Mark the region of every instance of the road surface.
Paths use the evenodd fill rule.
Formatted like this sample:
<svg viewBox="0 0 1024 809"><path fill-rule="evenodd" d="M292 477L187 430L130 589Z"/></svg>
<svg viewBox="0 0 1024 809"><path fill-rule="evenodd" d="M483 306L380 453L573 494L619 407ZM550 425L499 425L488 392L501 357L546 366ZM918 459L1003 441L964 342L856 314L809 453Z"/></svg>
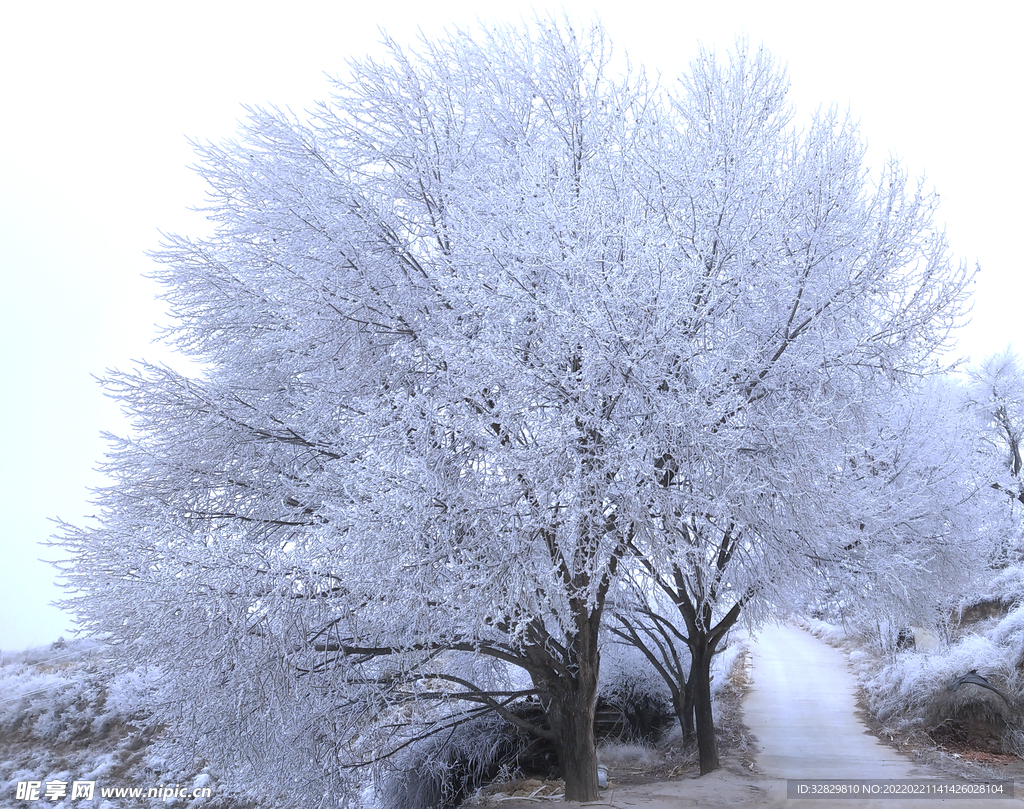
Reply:
<svg viewBox="0 0 1024 809"><path fill-rule="evenodd" d="M814 806L873 807L903 806L924 808L930 806L1019 809L1024 801L993 798L952 799L940 797L866 800L846 799L827 801L796 798L787 801L786 779L834 780L839 779L916 780L948 785L955 779L922 766L877 740L857 717L856 682L848 666L845 654L792 625L763 627L752 645L751 688L744 703L744 722L759 742L755 765L767 782L769 806L810 808Z"/></svg>
<svg viewBox="0 0 1024 809"><path fill-rule="evenodd" d="M846 655L802 630L791 626L764 626L752 647L752 685L744 703L744 722L758 740L757 766L764 773L787 779L904 779L929 777L932 773L915 766L910 759L879 742L856 717L855 682L848 668Z"/></svg>

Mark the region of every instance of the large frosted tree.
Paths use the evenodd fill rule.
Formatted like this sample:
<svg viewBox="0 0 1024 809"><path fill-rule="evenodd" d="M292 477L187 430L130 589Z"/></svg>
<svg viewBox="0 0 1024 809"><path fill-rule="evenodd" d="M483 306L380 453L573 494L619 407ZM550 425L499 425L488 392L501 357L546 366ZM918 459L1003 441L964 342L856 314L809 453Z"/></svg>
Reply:
<svg viewBox="0 0 1024 809"><path fill-rule="evenodd" d="M108 387L135 419L133 437L114 442L98 528L66 527L62 540L75 557L65 570L85 622L116 641L126 658L158 664L166 674L160 717L213 751L254 768L282 761L320 785L488 710L554 742L562 762L568 800L598 797L593 721L605 603L618 578L636 571L692 578L695 625L708 632L714 593L770 593L799 578L783 566L829 550L827 477L858 439L862 415L903 378L931 370L964 300L965 274L949 264L944 239L930 226L931 198L908 185L895 164L870 181L850 122L822 114L801 134L791 126L784 77L766 54L740 46L725 65L703 53L676 93L652 88L638 75L613 73L611 49L601 32L543 23L524 29L490 28L403 51L393 43L389 62L360 61L306 122L278 111L253 110L237 142L200 147L215 233L206 239L172 238L156 257L177 324L176 344L205 368L196 380L157 366L109 376ZM525 696L539 699L547 718L528 722L509 708Z"/></svg>

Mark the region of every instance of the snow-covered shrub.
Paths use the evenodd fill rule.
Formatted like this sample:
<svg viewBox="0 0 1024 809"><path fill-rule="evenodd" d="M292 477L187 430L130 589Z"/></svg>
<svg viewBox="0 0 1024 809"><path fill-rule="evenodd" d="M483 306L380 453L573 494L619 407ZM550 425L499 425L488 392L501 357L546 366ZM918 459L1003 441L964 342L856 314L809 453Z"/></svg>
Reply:
<svg viewBox="0 0 1024 809"><path fill-rule="evenodd" d="M616 712L619 720L615 729L605 728L604 736L617 736L619 741L651 743L674 717L671 692L662 676L636 647L625 643L609 643L602 654L601 678L598 691L599 709ZM685 665L688 665L688 656L685 647L678 651Z"/></svg>
<svg viewBox="0 0 1024 809"><path fill-rule="evenodd" d="M801 617L794 618L795 623L830 645L839 648L849 648L854 642L863 638L857 633L853 633L846 627L813 617Z"/></svg>
<svg viewBox="0 0 1024 809"><path fill-rule="evenodd" d="M159 689L161 674L157 669L146 667L113 673L106 685L107 695L106 703L108 711L113 715L124 716L135 716L148 713L153 700Z"/></svg>
<svg viewBox="0 0 1024 809"><path fill-rule="evenodd" d="M896 655L908 647L908 637L914 638L913 629L903 622L877 618L862 625L860 631L860 643L877 656L889 660L894 660Z"/></svg>
<svg viewBox="0 0 1024 809"><path fill-rule="evenodd" d="M1018 671L1024 662L1024 605L1018 604L1001 619L996 621L986 634L993 642L1004 648Z"/></svg>
<svg viewBox="0 0 1024 809"><path fill-rule="evenodd" d="M648 745L607 741L599 745L598 751L600 763L613 773L618 770L645 770L656 766L662 762L662 756Z"/></svg>
<svg viewBox="0 0 1024 809"><path fill-rule="evenodd" d="M999 706L1001 699L977 686L960 686L954 699L949 687L961 675L976 670L1004 693L1012 696L1021 692L1021 674L1014 668L1011 650L986 636L970 635L938 654L911 652L899 655L895 662L885 666L865 683L870 708L880 719L903 731L932 730L944 722L961 721L971 714L981 719L999 716L1008 720L1010 708Z"/></svg>
<svg viewBox="0 0 1024 809"><path fill-rule="evenodd" d="M1008 603L1016 603L1024 600L1024 565L1009 565L995 575L981 592L982 596L990 598L996 598Z"/></svg>
<svg viewBox="0 0 1024 809"><path fill-rule="evenodd" d="M459 726L446 736L434 736L412 746L404 753L380 769L377 776L377 805L382 809L439 809L456 806L481 785L501 775L510 776L518 770L518 757L530 744L525 735L508 722L495 715L488 715Z"/></svg>

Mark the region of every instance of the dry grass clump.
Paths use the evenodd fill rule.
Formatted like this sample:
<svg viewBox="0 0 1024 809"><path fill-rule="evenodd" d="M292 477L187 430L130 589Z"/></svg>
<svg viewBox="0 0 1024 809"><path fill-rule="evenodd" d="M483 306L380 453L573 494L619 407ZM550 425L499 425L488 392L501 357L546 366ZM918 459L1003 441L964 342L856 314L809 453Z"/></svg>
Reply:
<svg viewBox="0 0 1024 809"><path fill-rule="evenodd" d="M1002 697L990 690L975 684L963 684L955 691L939 692L931 706L926 721L928 735L940 746L971 749L998 754L1014 753L1018 745L1015 731L1017 719L1016 712Z"/></svg>
<svg viewBox="0 0 1024 809"><path fill-rule="evenodd" d="M507 722L494 715L467 722L448 735L429 738L409 748L405 755L384 765L377 779L377 806L383 809L437 809L456 806L481 785L499 777L508 778L520 769L521 759L528 756L530 743L523 733Z"/></svg>
<svg viewBox="0 0 1024 809"><path fill-rule="evenodd" d="M629 774L637 775L646 773L664 763L664 755L660 750L645 744L608 742L599 746L598 754L601 765L607 768L610 776L614 777Z"/></svg>

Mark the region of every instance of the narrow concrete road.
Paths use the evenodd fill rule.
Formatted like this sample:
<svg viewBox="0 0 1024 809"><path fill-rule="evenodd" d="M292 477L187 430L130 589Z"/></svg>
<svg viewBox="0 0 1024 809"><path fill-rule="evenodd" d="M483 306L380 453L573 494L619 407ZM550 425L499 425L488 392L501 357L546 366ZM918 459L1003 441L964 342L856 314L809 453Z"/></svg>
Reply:
<svg viewBox="0 0 1024 809"><path fill-rule="evenodd" d="M795 626L765 626L752 644L752 686L744 704L745 723L758 740L757 767L766 784L770 806L791 807L843 806L848 808L895 806L990 807L1021 808L1024 802L1018 799L945 799L938 797L908 799L842 800L787 799L786 779L913 779L949 783L954 779L922 767L876 739L856 717L856 682L844 654Z"/></svg>

